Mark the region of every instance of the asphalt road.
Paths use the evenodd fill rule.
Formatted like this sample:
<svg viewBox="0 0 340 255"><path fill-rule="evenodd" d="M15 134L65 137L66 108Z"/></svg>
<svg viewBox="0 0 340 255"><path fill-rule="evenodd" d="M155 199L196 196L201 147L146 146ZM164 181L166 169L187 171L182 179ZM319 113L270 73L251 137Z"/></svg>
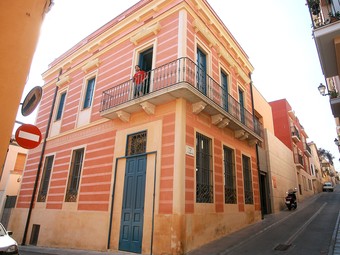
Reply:
<svg viewBox="0 0 340 255"><path fill-rule="evenodd" d="M278 254L283 255L301 255L305 254L312 255L321 255L328 254L331 243L332 237L338 218L340 206L340 188L332 192L325 192L319 195L309 203L302 207L298 207L295 211L288 211L286 216L258 234L247 239L241 244L226 250L220 254L227 254L234 255L238 254L265 255L267 254L274 255Z"/></svg>

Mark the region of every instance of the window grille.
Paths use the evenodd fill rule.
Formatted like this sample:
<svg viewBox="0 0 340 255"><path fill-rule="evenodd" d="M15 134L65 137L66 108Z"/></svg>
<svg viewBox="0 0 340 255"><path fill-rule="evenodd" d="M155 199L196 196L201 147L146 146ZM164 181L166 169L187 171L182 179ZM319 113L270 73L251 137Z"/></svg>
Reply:
<svg viewBox="0 0 340 255"><path fill-rule="evenodd" d="M201 134L197 133L196 136L196 203L213 203L213 179L212 160L212 156L211 139Z"/></svg>
<svg viewBox="0 0 340 255"><path fill-rule="evenodd" d="M39 202L45 202L48 190L50 179L51 172L54 158L53 154L52 156L45 157L45 163L43 173L41 180L40 187L37 200Z"/></svg>
<svg viewBox="0 0 340 255"><path fill-rule="evenodd" d="M142 154L146 152L147 133L146 131L145 131L134 134L128 135L127 140L127 146L126 155L129 156L138 154Z"/></svg>
<svg viewBox="0 0 340 255"><path fill-rule="evenodd" d="M252 178L250 164L250 158L244 155L242 155L243 174L244 180L244 190L245 200L245 204L253 204L253 197L252 182Z"/></svg>
<svg viewBox="0 0 340 255"><path fill-rule="evenodd" d="M71 166L71 171L69 175L68 183L65 201L68 202L76 202L78 193L80 178L83 160L84 152L84 148L80 149L78 149L73 151Z"/></svg>
<svg viewBox="0 0 340 255"><path fill-rule="evenodd" d="M228 204L236 204L237 202L236 189L236 183L234 157L234 151L228 147L224 146L224 169L225 187L224 185L225 193L225 203Z"/></svg>

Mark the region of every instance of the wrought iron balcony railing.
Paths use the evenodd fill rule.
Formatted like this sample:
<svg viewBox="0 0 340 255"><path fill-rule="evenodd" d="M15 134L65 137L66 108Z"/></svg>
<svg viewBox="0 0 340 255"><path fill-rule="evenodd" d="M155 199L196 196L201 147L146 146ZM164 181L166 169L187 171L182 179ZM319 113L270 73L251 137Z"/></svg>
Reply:
<svg viewBox="0 0 340 255"><path fill-rule="evenodd" d="M217 82L196 65L191 59L183 57L147 72L147 78L143 81L139 90L136 89L132 79L117 85L107 90L103 91L102 95L100 113L104 112L114 108L120 105L128 102L162 90L166 93L166 89L184 83L191 85L195 89L200 92L201 96L208 98L231 115L237 120L263 138L263 128L258 120L235 99Z"/></svg>
<svg viewBox="0 0 340 255"><path fill-rule="evenodd" d="M340 0L307 0L307 3L309 10L314 29L318 28L331 23L336 22L340 20Z"/></svg>

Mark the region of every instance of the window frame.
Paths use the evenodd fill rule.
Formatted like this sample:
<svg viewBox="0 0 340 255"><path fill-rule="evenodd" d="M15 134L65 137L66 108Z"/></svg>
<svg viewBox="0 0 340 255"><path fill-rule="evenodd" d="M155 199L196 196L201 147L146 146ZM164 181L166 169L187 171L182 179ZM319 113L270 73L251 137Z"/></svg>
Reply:
<svg viewBox="0 0 340 255"><path fill-rule="evenodd" d="M245 204L254 204L253 184L252 178L251 159L251 158L243 154L242 155L242 170L243 174L244 192L244 200Z"/></svg>
<svg viewBox="0 0 340 255"><path fill-rule="evenodd" d="M85 155L85 149L83 146L82 148L78 148L73 150L70 164L70 167L68 179L66 193L65 198L65 202L76 202L77 200L79 189L81 177L83 166ZM78 159L78 152L82 154L80 154L80 159Z"/></svg>
<svg viewBox="0 0 340 255"><path fill-rule="evenodd" d="M86 79L86 82L84 88L84 94L82 106L82 110L85 110L91 108L93 104L94 93L95 91L96 82L97 78L96 75L95 75ZM91 85L92 87L92 88L89 93L89 87ZM90 84L90 81L91 82L93 83Z"/></svg>
<svg viewBox="0 0 340 255"><path fill-rule="evenodd" d="M213 144L213 140L209 137L202 134L196 131L196 166L195 164L196 170L196 203L214 203L214 186L213 173L214 175L213 166L213 152L212 148ZM208 146L205 148L203 147Z"/></svg>
<svg viewBox="0 0 340 255"><path fill-rule="evenodd" d="M67 91L63 90L65 91L60 92L59 95L58 108L57 106L56 112L55 121L60 121L63 115L64 110L65 106Z"/></svg>
<svg viewBox="0 0 340 255"><path fill-rule="evenodd" d="M224 178L224 193L225 191L224 198L225 204L237 204L237 196L236 177L235 156L235 150L229 147L224 145L223 148L223 156ZM230 152L229 156L226 152Z"/></svg>
<svg viewBox="0 0 340 255"><path fill-rule="evenodd" d="M223 109L227 111L228 113L229 107L229 87L230 81L229 83L230 76L228 72L225 69L221 68L220 69L220 84L222 91L222 99ZM226 82L226 86L224 86L224 81Z"/></svg>
<svg viewBox="0 0 340 255"><path fill-rule="evenodd" d="M49 155L45 157L43 172L41 177L39 190L37 200L37 202L46 202L47 195L51 178L52 170L53 168L55 155Z"/></svg>

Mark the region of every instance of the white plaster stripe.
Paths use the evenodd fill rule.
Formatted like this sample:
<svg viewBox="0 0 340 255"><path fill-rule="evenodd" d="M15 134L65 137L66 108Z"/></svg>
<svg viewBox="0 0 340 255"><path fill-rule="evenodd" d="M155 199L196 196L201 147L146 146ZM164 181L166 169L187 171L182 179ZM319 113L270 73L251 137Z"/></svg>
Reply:
<svg viewBox="0 0 340 255"><path fill-rule="evenodd" d="M41 136L37 135L23 131L19 131L19 133L18 137L29 140L33 141L38 142L40 137Z"/></svg>

